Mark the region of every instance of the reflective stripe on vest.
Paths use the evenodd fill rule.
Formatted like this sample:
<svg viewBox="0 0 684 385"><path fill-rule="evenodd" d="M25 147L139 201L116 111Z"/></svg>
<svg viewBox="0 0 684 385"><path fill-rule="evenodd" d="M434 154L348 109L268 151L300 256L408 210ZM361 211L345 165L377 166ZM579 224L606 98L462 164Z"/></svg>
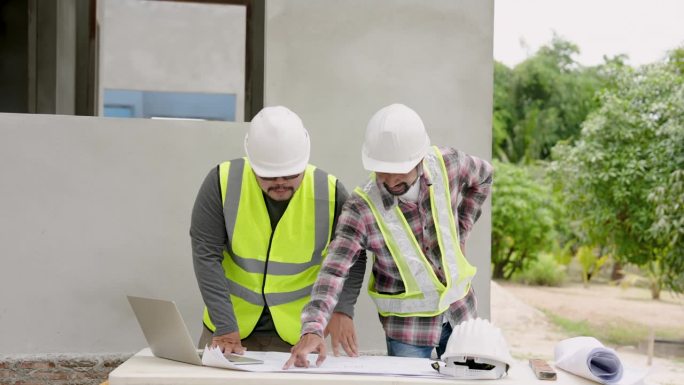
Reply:
<svg viewBox="0 0 684 385"><path fill-rule="evenodd" d="M263 310L263 306L268 305L277 331L281 338L294 345L299 339L301 327L300 316L303 306L307 303L330 238L335 205L335 178L312 166L307 166L301 184L295 192L274 231L272 230L262 191L247 160L243 158L224 163L219 166L219 178L224 206L224 218L229 241L224 252L223 266L228 284L241 338L247 337L253 330ZM211 331L216 330L205 308L204 322Z"/></svg>
<svg viewBox="0 0 684 385"><path fill-rule="evenodd" d="M439 150L433 146L434 154L428 154L423 160L424 170L431 176L432 184L429 188L431 210L436 230L441 257L441 265L444 269L446 285L442 284L435 274L398 205L386 211L375 178L371 178L364 188L355 190L369 205L384 238L386 244L397 266L406 290L399 294L380 294L375 289L375 281L373 275L369 281L368 292L375 303L379 313L385 316L391 315L400 316L433 316L441 314L454 302L460 299L467 293L476 270L464 257L461 250L455 221L452 210L447 171Z"/></svg>

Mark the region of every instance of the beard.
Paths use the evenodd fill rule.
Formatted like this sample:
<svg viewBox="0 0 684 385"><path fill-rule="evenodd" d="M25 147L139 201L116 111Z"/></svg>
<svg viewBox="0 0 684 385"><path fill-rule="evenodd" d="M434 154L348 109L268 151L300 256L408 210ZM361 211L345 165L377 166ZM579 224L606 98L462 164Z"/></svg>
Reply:
<svg viewBox="0 0 684 385"><path fill-rule="evenodd" d="M293 187L281 186L276 186L268 188L267 192L269 196L274 199L279 200L270 194L283 194L289 192L288 196L289 196L287 199L293 195L295 190Z"/></svg>
<svg viewBox="0 0 684 385"><path fill-rule="evenodd" d="M386 183L383 183L383 184L385 188L391 195L395 196L399 196L403 195L409 190L411 186L409 186L406 182L402 182L393 187L389 187Z"/></svg>

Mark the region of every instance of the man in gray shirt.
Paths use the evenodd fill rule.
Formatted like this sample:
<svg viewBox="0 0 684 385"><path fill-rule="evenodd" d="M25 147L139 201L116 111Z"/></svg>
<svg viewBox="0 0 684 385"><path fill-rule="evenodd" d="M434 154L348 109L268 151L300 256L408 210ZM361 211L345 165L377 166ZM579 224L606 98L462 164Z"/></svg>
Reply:
<svg viewBox="0 0 684 385"><path fill-rule="evenodd" d="M226 353L242 353L245 348L255 350L288 351L300 337L300 314L309 297L328 245L333 236L335 225L348 194L343 185L333 176L309 164L310 143L308 133L297 115L285 107L265 107L253 119L245 139L246 157L222 163L210 171L199 190L193 209L190 232L195 273L205 305L203 333L198 346L218 346ZM327 331L331 333L334 352L341 344L348 355L357 355L357 344L352 320L354 305L362 284L365 268L365 258L361 258L351 269Z"/></svg>

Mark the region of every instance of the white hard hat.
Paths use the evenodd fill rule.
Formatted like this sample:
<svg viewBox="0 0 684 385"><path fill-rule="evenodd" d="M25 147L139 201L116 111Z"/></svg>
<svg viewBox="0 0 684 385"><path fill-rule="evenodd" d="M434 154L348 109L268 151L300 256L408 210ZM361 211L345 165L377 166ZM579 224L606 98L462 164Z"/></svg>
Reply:
<svg viewBox="0 0 684 385"><path fill-rule="evenodd" d="M441 373L460 379L497 379L503 377L514 362L500 329L495 327L486 319L476 318L464 322L455 327L447 343L445 351L441 358L447 366L436 368Z"/></svg>
<svg viewBox="0 0 684 385"><path fill-rule="evenodd" d="M362 159L364 168L370 171L389 173L409 173L426 155L430 145L430 141L422 121L417 113L403 104L393 104L381 109L373 115L367 126L362 152Z"/></svg>
<svg viewBox="0 0 684 385"><path fill-rule="evenodd" d="M256 174L263 177L274 177L294 175L303 172L308 164L310 153L310 141L308 133L301 120L294 112L283 106L264 107L252 120L244 141L245 150L251 166Z"/></svg>

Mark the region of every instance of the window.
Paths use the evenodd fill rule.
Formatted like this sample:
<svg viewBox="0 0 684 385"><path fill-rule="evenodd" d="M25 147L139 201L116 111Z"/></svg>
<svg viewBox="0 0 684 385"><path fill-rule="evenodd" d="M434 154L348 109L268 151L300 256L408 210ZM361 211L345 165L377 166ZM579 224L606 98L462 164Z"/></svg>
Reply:
<svg viewBox="0 0 684 385"><path fill-rule="evenodd" d="M235 94L205 93L177 92L145 91L131 90L104 89L104 117L150 118L164 118L195 119L225 121L236 121L236 105L237 99Z"/></svg>

